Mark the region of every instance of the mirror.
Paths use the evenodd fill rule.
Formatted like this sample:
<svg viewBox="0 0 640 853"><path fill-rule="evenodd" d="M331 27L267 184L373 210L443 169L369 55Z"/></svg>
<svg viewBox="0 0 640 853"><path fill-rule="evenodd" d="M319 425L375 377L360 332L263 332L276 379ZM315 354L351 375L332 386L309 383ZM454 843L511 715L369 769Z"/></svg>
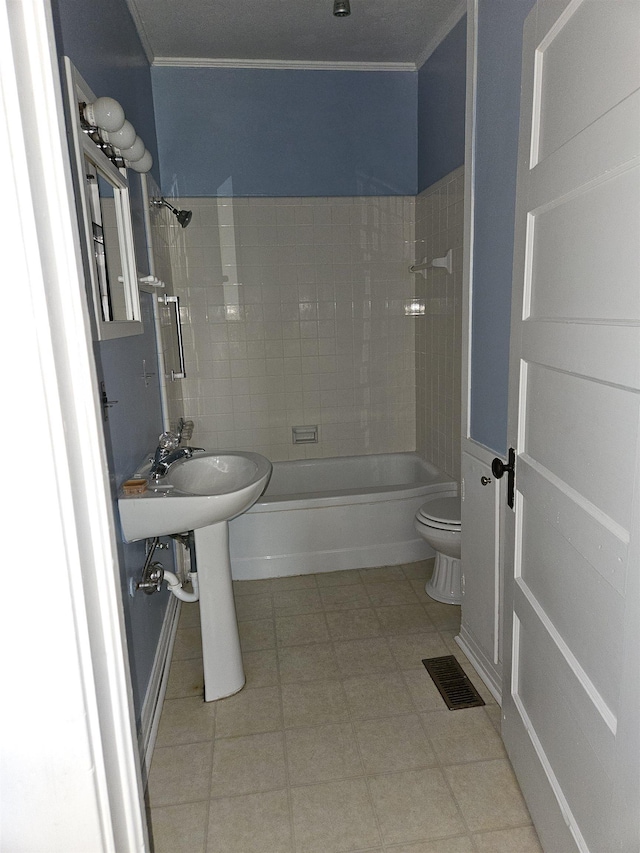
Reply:
<svg viewBox="0 0 640 853"><path fill-rule="evenodd" d="M65 58L68 93L78 181L85 245L89 268L95 325L98 339L102 340L143 333L142 326L127 176L126 168L117 168L82 125L79 104L95 102L96 98L69 60Z"/></svg>

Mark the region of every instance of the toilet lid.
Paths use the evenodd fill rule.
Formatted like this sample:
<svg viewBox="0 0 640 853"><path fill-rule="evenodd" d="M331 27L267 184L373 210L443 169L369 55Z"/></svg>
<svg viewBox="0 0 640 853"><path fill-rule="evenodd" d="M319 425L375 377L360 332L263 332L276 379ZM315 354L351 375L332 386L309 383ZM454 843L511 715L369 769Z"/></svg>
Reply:
<svg viewBox="0 0 640 853"><path fill-rule="evenodd" d="M425 519L427 522L439 527L448 527L455 528L460 527L461 510L459 497L440 497L429 500L421 506L418 512L418 516Z"/></svg>

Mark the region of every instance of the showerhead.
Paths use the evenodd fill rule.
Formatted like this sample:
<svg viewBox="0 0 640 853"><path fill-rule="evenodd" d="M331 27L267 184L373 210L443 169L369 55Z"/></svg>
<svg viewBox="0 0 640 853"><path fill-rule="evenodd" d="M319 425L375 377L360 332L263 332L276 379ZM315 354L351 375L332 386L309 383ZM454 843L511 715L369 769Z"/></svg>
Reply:
<svg viewBox="0 0 640 853"><path fill-rule="evenodd" d="M158 199L152 199L152 204L157 207L166 206L176 217L182 228L186 228L191 221L193 213L189 210L178 210L170 204L163 198Z"/></svg>
<svg viewBox="0 0 640 853"><path fill-rule="evenodd" d="M192 211L188 210L175 211L176 217L180 225L184 228L188 226L192 218Z"/></svg>
<svg viewBox="0 0 640 853"><path fill-rule="evenodd" d="M334 0L333 8L333 12L334 16L339 17L345 17L350 15L350 4L349 0Z"/></svg>

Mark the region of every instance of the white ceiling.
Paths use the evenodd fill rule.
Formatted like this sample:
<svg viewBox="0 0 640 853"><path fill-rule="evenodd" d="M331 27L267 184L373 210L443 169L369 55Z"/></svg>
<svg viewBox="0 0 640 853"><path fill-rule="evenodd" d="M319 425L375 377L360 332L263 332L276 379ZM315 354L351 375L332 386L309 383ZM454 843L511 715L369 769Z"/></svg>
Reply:
<svg viewBox="0 0 640 853"><path fill-rule="evenodd" d="M466 6L465 0L351 0L351 16L339 19L332 14L333 0L195 0L127 0L149 58L159 64L177 64L180 60L193 63L197 60L214 61L244 60L249 63L282 61L301 64L326 63L337 65L344 63L398 63L419 66L460 17Z"/></svg>

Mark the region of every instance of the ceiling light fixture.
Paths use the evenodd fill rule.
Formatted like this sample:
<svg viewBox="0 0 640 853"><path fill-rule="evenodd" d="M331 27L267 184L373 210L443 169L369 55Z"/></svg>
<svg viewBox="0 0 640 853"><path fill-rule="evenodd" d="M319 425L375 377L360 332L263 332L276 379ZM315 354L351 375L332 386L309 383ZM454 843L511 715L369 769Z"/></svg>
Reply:
<svg viewBox="0 0 640 853"><path fill-rule="evenodd" d="M334 16L339 17L344 17L349 16L351 12L350 8L350 4L349 0L334 0L333 7L333 12Z"/></svg>

